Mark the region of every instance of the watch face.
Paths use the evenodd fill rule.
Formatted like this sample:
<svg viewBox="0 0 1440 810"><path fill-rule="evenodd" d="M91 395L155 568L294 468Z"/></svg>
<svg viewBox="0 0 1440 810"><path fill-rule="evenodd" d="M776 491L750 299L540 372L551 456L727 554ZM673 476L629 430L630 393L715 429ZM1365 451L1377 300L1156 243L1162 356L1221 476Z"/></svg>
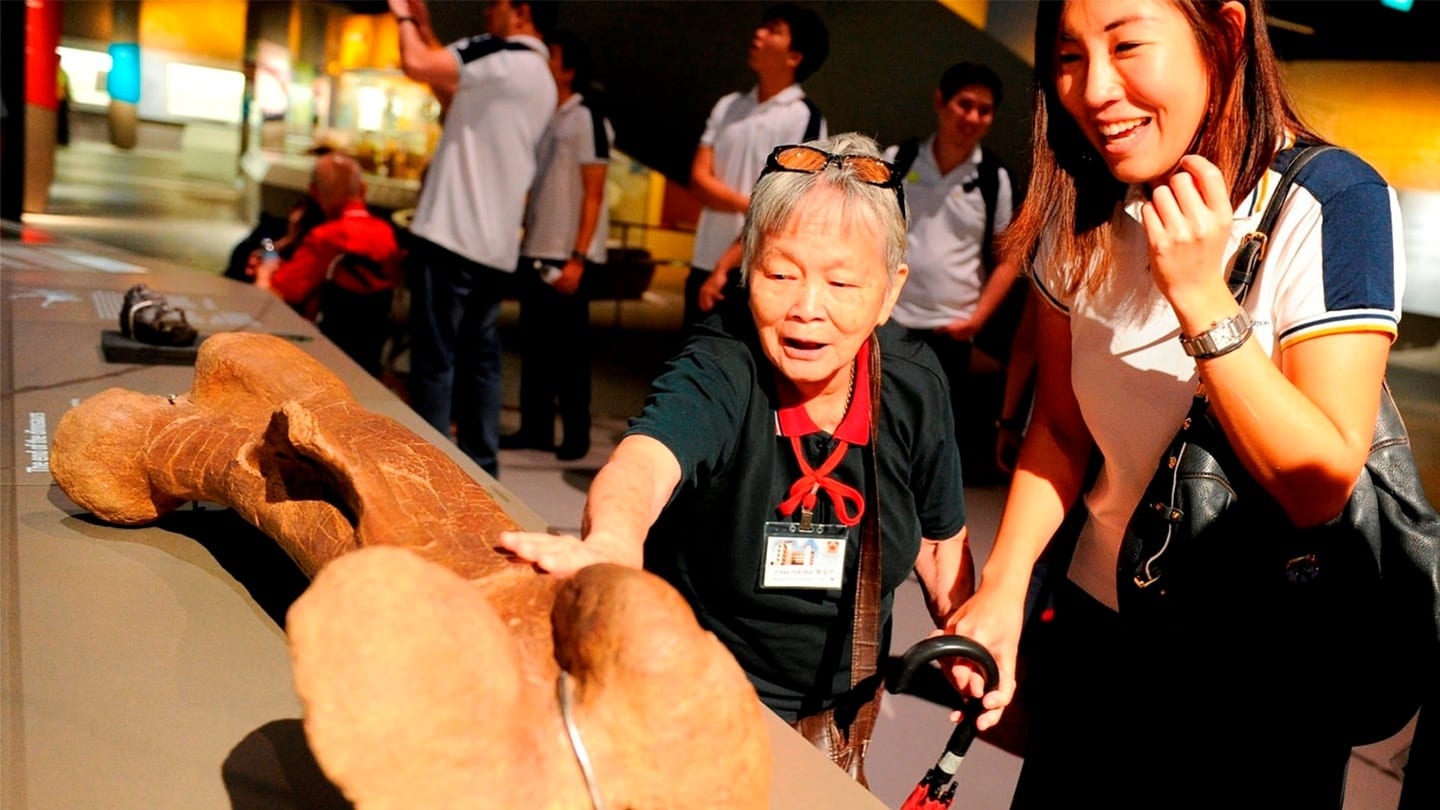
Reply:
<svg viewBox="0 0 1440 810"><path fill-rule="evenodd" d="M1252 333L1252 324L1246 312L1242 310L1238 315L1218 321L1207 330L1193 338L1181 340L1182 346L1189 355L1202 359L1221 355L1236 348L1244 343Z"/></svg>

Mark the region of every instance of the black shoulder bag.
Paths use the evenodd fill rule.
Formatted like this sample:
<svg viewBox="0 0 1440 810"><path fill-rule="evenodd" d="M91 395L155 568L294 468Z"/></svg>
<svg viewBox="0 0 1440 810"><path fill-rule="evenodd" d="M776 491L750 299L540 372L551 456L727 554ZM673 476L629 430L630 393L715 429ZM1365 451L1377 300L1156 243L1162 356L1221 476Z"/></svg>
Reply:
<svg viewBox="0 0 1440 810"><path fill-rule="evenodd" d="M1402 729L1440 679L1440 517L1426 499L1406 430L1386 385L1383 390L1370 454L1342 514L1323 525L1298 529L1241 464L1200 392L1130 519L1119 556L1117 585L1122 621L1165 649L1207 650L1224 669L1239 668L1234 689L1312 702L1356 745L1387 738ZM1232 291L1242 304L1264 256L1264 245L1295 175L1309 159L1331 147L1311 147L1297 156L1276 187L1257 230L1242 242L1229 278Z"/></svg>

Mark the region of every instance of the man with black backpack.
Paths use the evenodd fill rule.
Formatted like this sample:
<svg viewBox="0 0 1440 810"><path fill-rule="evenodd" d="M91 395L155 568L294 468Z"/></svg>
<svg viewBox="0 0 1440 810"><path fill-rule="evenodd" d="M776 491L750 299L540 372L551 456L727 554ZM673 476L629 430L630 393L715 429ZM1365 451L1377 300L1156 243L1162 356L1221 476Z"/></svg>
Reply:
<svg viewBox="0 0 1440 810"><path fill-rule="evenodd" d="M817 105L807 97L800 83L821 67L829 52L828 30L817 13L786 1L768 7L751 39L748 60L757 82L749 91L726 94L713 106L693 159L690 186L702 205L695 236L691 269L686 281L683 320L687 327L699 321L724 300L727 307L743 307L745 298L738 273L730 272L740 253L735 244L743 226L750 194L771 150L780 144L804 142L827 136L827 124Z"/></svg>
<svg viewBox="0 0 1440 810"><path fill-rule="evenodd" d="M996 397L971 385L972 354L977 345L1003 363L1020 310L1023 287L1015 287L1019 264L994 260L992 237L1009 224L1017 196L1008 171L993 151L982 145L1004 92L999 77L986 66L961 62L944 71L934 97L938 128L930 138L906 140L886 153L904 179L904 190L909 209L907 258L910 275L892 317L934 348L947 375L966 483L989 484L1000 477L994 464Z"/></svg>

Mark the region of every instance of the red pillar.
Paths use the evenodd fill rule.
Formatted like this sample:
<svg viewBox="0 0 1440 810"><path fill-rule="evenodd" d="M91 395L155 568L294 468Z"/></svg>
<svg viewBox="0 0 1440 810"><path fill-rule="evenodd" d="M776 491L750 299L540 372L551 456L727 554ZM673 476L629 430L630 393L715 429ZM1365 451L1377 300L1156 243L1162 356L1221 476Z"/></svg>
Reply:
<svg viewBox="0 0 1440 810"><path fill-rule="evenodd" d="M58 102L57 83L59 60L57 49L60 37L62 0L28 0L26 4L25 48L25 157L24 210L40 212L45 209L54 172L54 158Z"/></svg>

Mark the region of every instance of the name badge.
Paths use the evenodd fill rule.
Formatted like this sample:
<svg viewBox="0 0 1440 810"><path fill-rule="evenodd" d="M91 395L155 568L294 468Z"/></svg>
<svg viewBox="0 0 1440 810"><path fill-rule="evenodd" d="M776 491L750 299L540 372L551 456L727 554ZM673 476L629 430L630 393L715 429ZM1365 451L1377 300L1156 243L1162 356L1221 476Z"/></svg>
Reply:
<svg viewBox="0 0 1440 810"><path fill-rule="evenodd" d="M761 583L764 588L840 589L843 582L848 529L845 525L813 523L806 527L797 522L767 521L765 525L765 554Z"/></svg>

